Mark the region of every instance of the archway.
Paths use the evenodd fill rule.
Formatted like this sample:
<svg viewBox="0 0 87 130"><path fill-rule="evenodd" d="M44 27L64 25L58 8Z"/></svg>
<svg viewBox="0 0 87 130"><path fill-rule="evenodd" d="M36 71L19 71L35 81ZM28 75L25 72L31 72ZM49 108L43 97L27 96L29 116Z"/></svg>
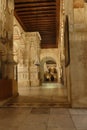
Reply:
<svg viewBox="0 0 87 130"><path fill-rule="evenodd" d="M57 83L58 81L58 67L56 62L55 59L54 59L51 57L45 57L41 60L40 65L40 77L41 83Z"/></svg>

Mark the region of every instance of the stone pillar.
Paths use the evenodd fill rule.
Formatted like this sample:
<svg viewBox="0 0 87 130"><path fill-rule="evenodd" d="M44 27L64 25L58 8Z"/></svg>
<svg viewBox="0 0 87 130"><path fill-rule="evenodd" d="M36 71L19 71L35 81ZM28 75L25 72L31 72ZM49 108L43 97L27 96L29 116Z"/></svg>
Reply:
<svg viewBox="0 0 87 130"><path fill-rule="evenodd" d="M87 53L86 55L87 51L87 37L86 39L87 35L87 26L85 13L86 9L84 4L84 0L74 0L73 7L73 30L71 36L70 52L71 62L70 66L71 74L71 88L72 96L71 94L72 102L72 107L87 107L87 82L86 77L87 79L87 72L86 74L87 68Z"/></svg>
<svg viewBox="0 0 87 130"><path fill-rule="evenodd" d="M0 15L1 15L0 20L0 30L1 28L0 33L0 39L1 39L0 41L3 47L3 51L6 50L4 53L4 58L2 54L2 60L6 61L4 62L3 63L3 67L4 65L6 69L6 65L8 69L10 69L7 74L8 78L13 79L13 74L14 76L13 72L13 68L12 70L14 62L13 59L13 23L14 7L14 0L11 1L7 0L0 0L0 10L1 14ZM10 67L9 65L10 63ZM5 75L5 72L4 73Z"/></svg>
<svg viewBox="0 0 87 130"><path fill-rule="evenodd" d="M59 69L60 67L59 76L59 82L63 84L65 85L63 86L67 86L65 84L65 53L64 40L64 23L65 17L64 10L65 12L64 7L64 0L61 0L60 3L60 26L59 30L60 28L59 34L60 38L59 36L59 43L58 47L59 51L59 58L58 56L59 60Z"/></svg>
<svg viewBox="0 0 87 130"><path fill-rule="evenodd" d="M35 87L40 85L40 79L39 75L40 71L39 73L40 58L40 42L41 38L38 32L30 32L32 33L27 33L28 41L30 45L30 50L29 48L30 52L30 56L29 57L30 59L29 64L30 62L29 66L30 65L29 69L30 77L30 86Z"/></svg>
<svg viewBox="0 0 87 130"><path fill-rule="evenodd" d="M68 1L70 0L64 0L65 16L66 14L68 16L69 24L69 44L71 47L71 41L72 43L71 39L73 30L73 0ZM67 88L68 97L68 101L71 105L72 103L72 97L71 84L72 84L71 81L71 72L70 71L71 67L70 69L71 65L70 67L71 61L71 56L70 59L70 64L68 64L65 68L65 84L64 84ZM71 49L70 47L69 50Z"/></svg>
<svg viewBox="0 0 87 130"><path fill-rule="evenodd" d="M87 3L84 3L84 0L65 0L66 8L66 14L68 15L69 19L69 27L70 45L70 77L71 82L70 85L71 85L70 88L71 103L72 107L87 108L87 76L87 44L87 19L86 15L87 11Z"/></svg>
<svg viewBox="0 0 87 130"><path fill-rule="evenodd" d="M3 92L1 91L5 90L3 94L0 98L2 99L7 98L11 96L16 96L17 94L17 83L15 79L14 81L14 68L15 62L13 58L13 24L14 8L14 0L0 0L0 46L1 54L0 52L1 57L0 61L1 63L2 73L2 77L0 81L0 91ZM6 90L6 94L5 92ZM1 87L2 86L4 87Z"/></svg>

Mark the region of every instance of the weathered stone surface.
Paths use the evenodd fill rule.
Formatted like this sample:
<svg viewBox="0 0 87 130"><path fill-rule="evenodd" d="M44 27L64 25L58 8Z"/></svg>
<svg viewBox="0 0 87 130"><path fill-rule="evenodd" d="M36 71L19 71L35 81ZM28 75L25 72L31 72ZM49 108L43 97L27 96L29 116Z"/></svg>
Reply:
<svg viewBox="0 0 87 130"><path fill-rule="evenodd" d="M87 75L86 71L87 67L87 59L86 61L87 57L86 53L87 51L87 44L86 46L87 40L87 29L86 24L87 22L86 17L85 13L86 15L86 8L87 10L86 4L84 4L82 0L74 0L74 7L73 9L72 4L71 5L69 4L70 5L67 12L68 15L71 19L68 20L73 21L72 24L73 22L73 29L69 36L70 36L70 72L71 84L70 88L71 86L71 95L72 103L71 101L72 107L87 107L87 103L86 98L87 92L86 83ZM72 2L71 0L69 3L73 3Z"/></svg>

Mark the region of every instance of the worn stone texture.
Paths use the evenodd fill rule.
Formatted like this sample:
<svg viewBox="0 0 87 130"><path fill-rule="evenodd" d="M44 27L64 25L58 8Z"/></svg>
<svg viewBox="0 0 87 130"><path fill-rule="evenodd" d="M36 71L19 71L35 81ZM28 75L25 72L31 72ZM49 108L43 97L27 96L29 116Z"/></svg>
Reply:
<svg viewBox="0 0 87 130"><path fill-rule="evenodd" d="M1 108L0 111L0 129L3 130L9 129L10 130L28 130L26 129L33 130L65 130L87 130L87 110L73 109L51 108L46 108L42 109L38 108L35 110L31 107L32 108L25 108L21 107L23 108Z"/></svg>
<svg viewBox="0 0 87 130"><path fill-rule="evenodd" d="M13 25L14 9L14 0L0 0L0 85L1 89L0 87L2 94L3 92L3 99L0 98L0 100L2 100L8 98L12 96L17 96L17 84L14 73L16 72L14 72L16 64L16 63L14 59L13 46ZM8 90L4 90L7 89L6 86L7 88L8 86ZM4 85L5 89L3 87ZM4 84L3 82L4 80Z"/></svg>
<svg viewBox="0 0 87 130"><path fill-rule="evenodd" d="M40 58L40 47L41 37L39 33L40 32L28 32L27 34L26 32L27 44L29 44L29 50L27 51L30 51L29 56L30 54L29 59L29 71L30 75L29 73L30 77L30 86L34 86L33 87L41 85L40 84L39 72Z"/></svg>
<svg viewBox="0 0 87 130"><path fill-rule="evenodd" d="M76 8L83 8L84 6L84 0L73 0L73 7Z"/></svg>
<svg viewBox="0 0 87 130"><path fill-rule="evenodd" d="M71 78L70 82L71 86L70 85L71 91L71 103L72 107L87 107L87 80L86 82L87 76L87 72L86 74L87 66L87 48L87 44L86 46L87 40L87 26L86 28L87 20L86 16L87 10L87 4L82 2L82 0L76 1L72 4L73 1L72 0L67 2L69 2L69 4L68 8L66 3L65 11L69 18L69 26L73 28L72 31L70 28L69 32L70 48L70 80ZM79 9L75 4L78 4L79 2ZM84 6L81 5L84 4ZM74 4L74 7L73 5Z"/></svg>
<svg viewBox="0 0 87 130"><path fill-rule="evenodd" d="M2 76L3 78L7 78L11 79L14 78L13 69L13 65L10 65L11 68L10 69L8 64L11 63L9 64L14 64L13 55L13 48L12 50L13 44L13 15L14 5L13 0L12 1L0 0L0 54L1 60L0 62L3 62L3 67L4 69L2 70L5 70L5 66L9 71L8 72L4 71L5 75L4 73L4 76L2 71Z"/></svg>

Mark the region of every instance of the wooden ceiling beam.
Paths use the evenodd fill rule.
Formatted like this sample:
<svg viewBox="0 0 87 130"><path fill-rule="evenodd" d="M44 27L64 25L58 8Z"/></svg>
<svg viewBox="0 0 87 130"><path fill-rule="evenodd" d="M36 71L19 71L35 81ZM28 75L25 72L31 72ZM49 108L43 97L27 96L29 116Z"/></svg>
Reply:
<svg viewBox="0 0 87 130"><path fill-rule="evenodd" d="M52 29L48 31L46 29L40 30L40 29L37 29L35 28L35 29L29 29L27 32L40 32L40 34L46 35L45 36L47 35L48 36L50 34L51 36L50 37L53 36L53 38L56 33L55 29ZM54 32L53 31L54 31ZM43 33L44 32L44 33ZM53 32L53 33L52 32ZM52 34L52 35L51 34Z"/></svg>
<svg viewBox="0 0 87 130"><path fill-rule="evenodd" d="M56 5L52 4L53 5L45 5L47 6L43 5L40 5L40 3L37 7L35 3L35 5L33 4L32 6L28 5L24 6L26 5L18 6L20 5L16 6L15 5L15 9L20 11L22 8L23 10L26 9L24 10L28 9L33 10L41 8L46 8L44 9L49 8L51 8L56 9Z"/></svg>
<svg viewBox="0 0 87 130"><path fill-rule="evenodd" d="M49 27L52 26L56 26L56 23L54 22L46 22L42 23L44 22L38 23L35 22L35 23L24 22L24 23L27 27L27 25L35 26L33 25L37 26L35 25L40 26L41 26L41 25Z"/></svg>
<svg viewBox="0 0 87 130"><path fill-rule="evenodd" d="M42 11L44 12L45 11L49 12L49 11L53 12L51 11L56 12L56 8L52 8L46 7L42 8L44 7L39 7L41 8L37 8L29 9L31 8L19 9L21 10L16 9L16 12L20 13L23 12L31 12L29 13L33 12L37 13L35 12L39 13L37 12Z"/></svg>
<svg viewBox="0 0 87 130"><path fill-rule="evenodd" d="M50 2L46 3L48 2L42 3L39 2L35 3L36 2L31 3L27 2L27 3L20 4L22 3L18 4L19 3L16 4L15 2L16 9L22 7L20 8L28 7L32 8L31 7L33 8L34 7L42 7L46 6L44 7L51 6L56 6L56 3L54 2Z"/></svg>
<svg viewBox="0 0 87 130"><path fill-rule="evenodd" d="M56 19L56 13L53 11L46 11L42 12L44 11L39 11L38 13L34 12L33 13L27 12L28 13L24 12L19 13L21 12L18 13L17 11L18 16L23 17L37 18L42 17L49 17L54 16Z"/></svg>
<svg viewBox="0 0 87 130"><path fill-rule="evenodd" d="M36 25L39 21L39 23L42 22L54 22L55 24L55 20L53 19L39 19L38 21L38 19L35 21ZM26 19L22 19L23 24L25 22L34 22L32 18L31 20Z"/></svg>
<svg viewBox="0 0 87 130"><path fill-rule="evenodd" d="M30 24L33 20L33 24L34 23L38 22L37 23L40 21L47 20L45 21L49 20L47 21L51 21L55 23L57 22L55 20L57 19L54 17L42 17L40 18L21 18L23 22L24 21L28 21ZM43 22L43 24L44 24L44 23Z"/></svg>
<svg viewBox="0 0 87 130"><path fill-rule="evenodd" d="M57 0L49 0L51 1L47 0L15 0L15 3L20 3L21 1L21 3L25 2L23 3L28 2L52 2Z"/></svg>
<svg viewBox="0 0 87 130"><path fill-rule="evenodd" d="M51 29L56 29L56 26L51 25L53 26L47 26L49 27L42 25L33 25L25 24L27 28L31 29L32 31L33 27L35 29L36 28L37 29L41 29L42 27L42 30L47 29L45 30L50 29L48 31Z"/></svg>
<svg viewBox="0 0 87 130"><path fill-rule="evenodd" d="M47 18L51 17L56 18L56 14L40 14L40 16L39 14L37 18L34 14L34 16L32 15L33 16L28 15L27 16L25 15L19 17L21 18L28 18L32 19L33 18L34 19L39 18L37 19L42 18L48 17Z"/></svg>
<svg viewBox="0 0 87 130"><path fill-rule="evenodd" d="M53 22L50 22L50 21L44 21L44 23L41 22L39 23L38 21L37 23L29 23L28 21L23 21L23 24L28 25L32 27L32 26L41 26L42 25L45 26L46 25L47 26L48 25L48 28L49 26L55 26L56 27L56 23ZM49 25L48 25L49 24Z"/></svg>
<svg viewBox="0 0 87 130"><path fill-rule="evenodd" d="M50 47L55 48L57 46L56 43L56 36L58 35L56 35L58 31L57 31L59 27L59 14L58 9L59 11L59 5L58 1L60 0L14 0L15 2L15 9L17 12L17 14L22 23L26 28L26 31L29 32L39 31L42 38L41 43L41 47L43 47L44 49L44 47L48 48ZM57 20L57 25L56 23Z"/></svg>
<svg viewBox="0 0 87 130"><path fill-rule="evenodd" d="M45 7L41 7L35 8L37 7L31 8L28 7L24 8L20 9L22 8L16 8L16 10L17 12L24 11L24 12L29 11L34 11L47 10L56 10L56 7L54 6L50 7L49 6Z"/></svg>
<svg viewBox="0 0 87 130"><path fill-rule="evenodd" d="M37 31L35 30L39 31L45 35L46 34L47 36L48 33L52 34L56 33L56 28L52 29L53 28L49 29L49 31L45 28L46 29L42 29L38 28L40 29L36 28L31 28L33 29L29 29L29 31Z"/></svg>
<svg viewBox="0 0 87 130"><path fill-rule="evenodd" d="M54 27L48 26L50 27L44 26L31 26L33 25L29 26L31 25L27 25L25 26L29 28L29 30L37 29L40 30L46 30L48 32L51 30L55 30L57 28L53 26ZM44 33L44 32L43 31L43 33Z"/></svg>
<svg viewBox="0 0 87 130"><path fill-rule="evenodd" d="M50 37L55 37L56 33L55 29L54 32L55 33L49 33L49 32L45 30L40 30L34 29L30 30L32 29L26 31L29 32L38 32L42 35L40 36L44 35L45 38L45 36ZM53 32L51 29L50 32ZM43 34L43 32L44 32L44 33Z"/></svg>
<svg viewBox="0 0 87 130"><path fill-rule="evenodd" d="M40 29L44 30L44 29L48 30L47 29L51 30L52 29L56 29L56 26L52 26L46 27L48 26L40 25L41 26L37 25L35 26L34 24L33 26L31 25L32 26L27 25L26 26L31 28L29 29L34 29L32 28L36 29L35 28L37 29L38 27L38 31Z"/></svg>
<svg viewBox="0 0 87 130"><path fill-rule="evenodd" d="M30 29L35 28L43 28L41 29L46 28L56 28L56 26L55 25L51 25L49 26L37 24L35 25L30 24L26 24L24 25L30 28Z"/></svg>
<svg viewBox="0 0 87 130"><path fill-rule="evenodd" d="M55 29L51 29L48 31L46 29L37 29L37 28L34 29L34 28L27 30L28 32L35 32L37 31L45 35L47 35L47 34L52 34L53 35L53 34L56 34L56 30ZM45 32L43 33L43 32ZM54 31L54 32L53 31ZM53 33L52 33L53 32Z"/></svg>
<svg viewBox="0 0 87 130"><path fill-rule="evenodd" d="M39 17L40 14L56 14L55 10L49 10L51 11L45 10L41 11L37 12L38 11L34 12L33 11L31 12L26 11L28 12L17 12L18 14L18 16L29 15L36 15L36 17Z"/></svg>
<svg viewBox="0 0 87 130"><path fill-rule="evenodd" d="M25 18L30 17L28 18L33 18L33 17L38 19L39 18L45 16L45 14L49 15L50 18L50 15L54 15L56 19L55 13L47 13L41 14L43 13L37 14L32 14L34 15L30 14L21 14L17 13L20 18Z"/></svg>

